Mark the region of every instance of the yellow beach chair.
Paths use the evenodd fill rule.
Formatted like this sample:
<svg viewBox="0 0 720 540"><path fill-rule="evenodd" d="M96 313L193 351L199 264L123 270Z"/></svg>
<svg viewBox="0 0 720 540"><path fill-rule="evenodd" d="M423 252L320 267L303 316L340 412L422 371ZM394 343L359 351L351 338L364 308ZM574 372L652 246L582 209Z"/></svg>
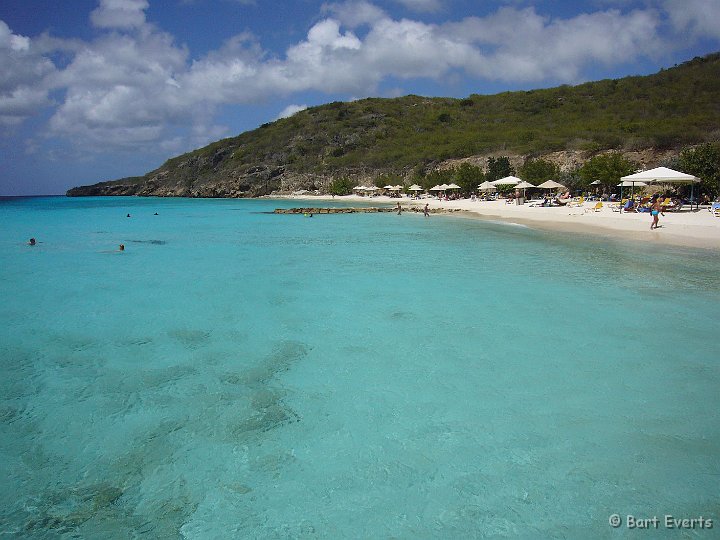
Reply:
<svg viewBox="0 0 720 540"><path fill-rule="evenodd" d="M595 211L595 212L600 211L603 207L603 203L599 201L592 207L586 209L586 212Z"/></svg>
<svg viewBox="0 0 720 540"><path fill-rule="evenodd" d="M569 207L582 207L585 201L585 199L582 195L578 200L569 202L567 205Z"/></svg>
<svg viewBox="0 0 720 540"><path fill-rule="evenodd" d="M622 199L619 203L615 203L608 205L611 210L615 212L620 212L622 208L626 205L628 199Z"/></svg>

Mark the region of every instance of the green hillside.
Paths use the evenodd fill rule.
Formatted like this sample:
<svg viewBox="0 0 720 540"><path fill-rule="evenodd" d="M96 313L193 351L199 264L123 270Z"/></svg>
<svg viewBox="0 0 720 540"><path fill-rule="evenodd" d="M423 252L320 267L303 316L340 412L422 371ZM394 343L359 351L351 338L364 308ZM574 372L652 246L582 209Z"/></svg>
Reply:
<svg viewBox="0 0 720 540"><path fill-rule="evenodd" d="M319 106L168 160L162 167L144 176L70 190L69 195L100 194L121 194L211 196L253 196L292 186L326 186L330 178L348 174L402 173L417 167L429 168L443 160L499 152L533 156L560 150L581 150L589 155L602 150L678 149L686 145L720 140L720 52L647 76L638 76L561 87L484 96L473 94L465 99L429 98L412 95L393 99L370 98L352 102L336 102Z"/></svg>

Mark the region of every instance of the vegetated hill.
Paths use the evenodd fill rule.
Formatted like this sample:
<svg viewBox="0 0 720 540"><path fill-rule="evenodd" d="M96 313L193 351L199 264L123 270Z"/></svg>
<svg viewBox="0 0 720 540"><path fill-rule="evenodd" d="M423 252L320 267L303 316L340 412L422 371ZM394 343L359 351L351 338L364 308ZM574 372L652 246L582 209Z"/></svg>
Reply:
<svg viewBox="0 0 720 540"><path fill-rule="evenodd" d="M407 174L414 170L430 170L445 160L497 153L519 156L537 156L562 150L582 151L586 157L603 150L678 149L683 146L720 139L720 53L715 53L648 76L636 76L540 90L510 92L486 96L474 94L465 99L429 98L412 95L393 99L370 98L352 102L336 102L308 109L286 118L171 159L149 174L69 190L67 195L143 195L209 197L255 196L296 189L325 189L333 177L349 176L365 182L381 173Z"/></svg>

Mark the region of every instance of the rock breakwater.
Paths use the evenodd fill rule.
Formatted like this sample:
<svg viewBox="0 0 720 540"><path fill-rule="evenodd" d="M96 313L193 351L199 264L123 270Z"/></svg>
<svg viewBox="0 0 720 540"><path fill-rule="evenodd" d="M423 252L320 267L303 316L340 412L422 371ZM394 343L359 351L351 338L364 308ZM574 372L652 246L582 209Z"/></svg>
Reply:
<svg viewBox="0 0 720 540"><path fill-rule="evenodd" d="M314 207L312 208L279 208L274 210L274 214L341 214L366 213L397 212L397 207ZM451 209L437 208L435 209L429 209L429 213L441 213L463 211L459 209ZM402 207L402 212L423 212L422 208L412 206L410 207Z"/></svg>

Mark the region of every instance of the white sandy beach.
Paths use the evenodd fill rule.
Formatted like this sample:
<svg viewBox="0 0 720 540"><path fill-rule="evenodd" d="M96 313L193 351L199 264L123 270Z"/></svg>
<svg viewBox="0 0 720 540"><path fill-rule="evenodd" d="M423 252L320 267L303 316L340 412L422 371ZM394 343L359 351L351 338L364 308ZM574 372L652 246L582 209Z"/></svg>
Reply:
<svg viewBox="0 0 720 540"><path fill-rule="evenodd" d="M422 207L427 203L431 209L465 210L461 215L513 222L544 229L595 234L620 239L714 249L720 249L720 217L715 217L705 208L696 211L684 210L677 212L667 212L659 217L660 230L650 230L651 216L647 213L629 213L613 211L607 202L600 211L593 211L595 203L585 202L582 207L534 207L527 203L523 205L507 204L505 200L491 201L474 201L467 199L446 201L433 198L415 200L404 197L400 199L383 196L368 197L353 195L333 197L329 196L294 195L282 198L296 199L305 203L311 201L322 202L326 201L345 202L350 206L357 203L372 204L395 204L400 200L402 207L417 206Z"/></svg>

